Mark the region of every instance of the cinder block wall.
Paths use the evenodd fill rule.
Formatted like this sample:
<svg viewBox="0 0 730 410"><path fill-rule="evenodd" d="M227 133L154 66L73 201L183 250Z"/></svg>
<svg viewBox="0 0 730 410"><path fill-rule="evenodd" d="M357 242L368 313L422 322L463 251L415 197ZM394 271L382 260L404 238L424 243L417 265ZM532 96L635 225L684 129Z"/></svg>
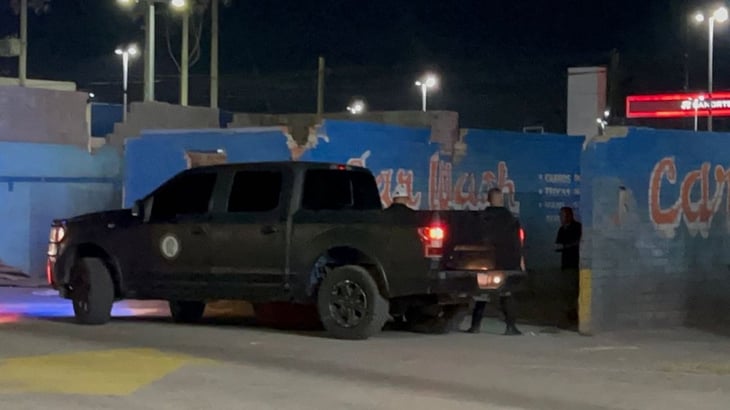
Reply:
<svg viewBox="0 0 730 410"><path fill-rule="evenodd" d="M582 259L581 331L588 332L644 327L659 327L681 325L721 329L730 326L730 213L730 171L726 152L730 147L730 135L642 129L625 129L615 137L588 143L584 148L581 160L582 190L581 207L584 218L584 237Z"/></svg>

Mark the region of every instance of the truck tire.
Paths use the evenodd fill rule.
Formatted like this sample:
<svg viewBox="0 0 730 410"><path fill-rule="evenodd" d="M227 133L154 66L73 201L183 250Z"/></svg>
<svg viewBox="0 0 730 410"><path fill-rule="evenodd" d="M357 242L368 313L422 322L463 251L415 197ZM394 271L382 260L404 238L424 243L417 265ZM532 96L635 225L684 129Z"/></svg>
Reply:
<svg viewBox="0 0 730 410"><path fill-rule="evenodd" d="M446 334L456 329L461 324L468 313L469 308L469 304L457 304L455 305L431 306L416 307L410 308L406 314L407 323L409 330L419 333L436 334Z"/></svg>
<svg viewBox="0 0 730 410"><path fill-rule="evenodd" d="M177 323L195 323L200 321L204 313L206 305L204 302L194 301L169 301L169 307L173 321Z"/></svg>
<svg viewBox="0 0 730 410"><path fill-rule="evenodd" d="M381 294L375 281L367 270L362 267L353 265L348 265L333 269L322 281L319 288L317 298L317 306L320 319L326 331L334 338L353 340L363 340L381 331L389 316L389 302Z"/></svg>
<svg viewBox="0 0 730 410"><path fill-rule="evenodd" d="M115 296L114 284L109 271L103 261L97 258L81 258L75 267L73 284L74 288L71 295L75 318L78 323L86 325L99 325L107 323L110 319Z"/></svg>

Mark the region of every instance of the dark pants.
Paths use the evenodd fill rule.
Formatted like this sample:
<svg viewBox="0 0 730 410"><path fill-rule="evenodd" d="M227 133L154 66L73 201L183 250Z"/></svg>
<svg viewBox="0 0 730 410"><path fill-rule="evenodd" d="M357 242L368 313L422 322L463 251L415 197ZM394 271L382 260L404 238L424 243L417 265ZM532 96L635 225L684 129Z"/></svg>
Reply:
<svg viewBox="0 0 730 410"><path fill-rule="evenodd" d="M567 268L563 267L562 271L566 281L565 292L565 302L567 310L566 314L567 318L570 322L577 322L578 318L578 309L580 288L579 273L579 269L573 267Z"/></svg>
<svg viewBox="0 0 730 410"><path fill-rule="evenodd" d="M511 329L516 327L516 316L514 299L512 295L501 295L499 299L500 308L503 314L507 328ZM472 316L472 322L471 326L474 330L480 328L487 302L483 301L476 301Z"/></svg>

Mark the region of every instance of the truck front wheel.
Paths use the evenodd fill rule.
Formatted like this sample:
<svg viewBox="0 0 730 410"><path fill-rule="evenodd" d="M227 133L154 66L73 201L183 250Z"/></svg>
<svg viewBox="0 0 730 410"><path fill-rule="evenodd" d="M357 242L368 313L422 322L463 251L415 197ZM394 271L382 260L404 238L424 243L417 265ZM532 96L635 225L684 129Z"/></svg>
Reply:
<svg viewBox="0 0 730 410"><path fill-rule="evenodd" d="M350 265L337 268L327 274L320 285L317 298L317 306L321 322L328 333L338 339L361 340L366 339L376 333L381 331L388 318L389 302L381 294L375 281L367 270L359 266Z"/></svg>
<svg viewBox="0 0 730 410"><path fill-rule="evenodd" d="M103 261L97 258L81 258L74 267L71 296L75 317L78 323L89 325L98 325L107 323L110 319L112 307L114 302L114 285L110 274Z"/></svg>

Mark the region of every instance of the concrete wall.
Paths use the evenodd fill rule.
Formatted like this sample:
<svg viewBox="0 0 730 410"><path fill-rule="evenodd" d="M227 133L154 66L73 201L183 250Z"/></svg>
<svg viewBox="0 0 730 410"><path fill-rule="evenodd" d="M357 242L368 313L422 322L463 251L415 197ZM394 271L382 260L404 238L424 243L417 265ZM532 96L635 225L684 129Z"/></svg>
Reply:
<svg viewBox="0 0 730 410"><path fill-rule="evenodd" d="M50 223L55 218L64 218L88 212L118 207L120 203L121 187L119 177L121 160L115 150L102 149L92 156L86 149L67 145L0 142L0 227L0 271L18 271L36 277L44 277L45 261Z"/></svg>
<svg viewBox="0 0 730 410"><path fill-rule="evenodd" d="M576 67L568 69L567 129L568 135L592 135L596 133L598 124L596 120L603 117L606 108L607 92L607 71L605 67Z"/></svg>
<svg viewBox="0 0 730 410"><path fill-rule="evenodd" d="M143 130L156 130L204 129L219 128L221 120L219 110L203 107L182 106L159 102L135 102L130 104L127 122L115 124L113 133L109 135L109 144L121 150L126 139L140 136Z"/></svg>
<svg viewBox="0 0 730 410"><path fill-rule="evenodd" d="M730 325L730 217L730 171L726 153L730 147L730 135L644 129L624 129L626 134L594 141L586 145L582 155L581 172L583 180L581 206L584 216L584 240L582 256L581 313L583 331L588 332L636 327L687 325L705 327L717 327Z"/></svg>
<svg viewBox="0 0 730 410"><path fill-rule="evenodd" d="M449 150L458 137L459 133L458 113L446 111L431 111L427 112L415 111L388 111L386 112L368 112L355 116L348 113L325 113L321 118L325 120L345 120L377 123L409 127L423 127L431 130L431 140L444 144L444 149ZM233 128L265 126L285 126L293 141L302 146L309 145L316 140L316 129L322 124L317 114L263 114L235 113L229 127Z"/></svg>
<svg viewBox="0 0 730 410"><path fill-rule="evenodd" d="M280 127L265 127L263 128L233 129L190 130L144 131L141 137L127 140L125 148L124 167L124 205L130 207L136 199L141 198L153 190L163 182L177 173L187 168L186 152L221 152L226 154L228 162L286 161L291 158L286 136Z"/></svg>
<svg viewBox="0 0 730 410"><path fill-rule="evenodd" d="M26 87L31 88L38 88L61 91L77 91L77 86L75 82L32 79L26 79ZM17 86L19 83L19 79L10 77L0 77L0 86Z"/></svg>
<svg viewBox="0 0 730 410"><path fill-rule="evenodd" d="M486 205L486 193L491 187L498 186L511 197L509 206L521 219L527 232L527 258L530 268L543 271L559 269L558 255L552 249L559 223L558 212L561 206L579 207L579 161L582 139L560 135L471 130L462 130L457 155L453 156L441 150L442 145L431 141L431 130L427 128L413 128L379 124L327 120L319 130L318 143L301 156L300 160L342 162L369 167L376 175L383 205L389 205L396 186L403 183L409 191L412 207L420 209L483 209Z"/></svg>
<svg viewBox="0 0 730 410"><path fill-rule="evenodd" d="M0 141L66 144L86 147L89 142L89 125L87 107L88 94L80 92L62 91L12 86L0 86Z"/></svg>

